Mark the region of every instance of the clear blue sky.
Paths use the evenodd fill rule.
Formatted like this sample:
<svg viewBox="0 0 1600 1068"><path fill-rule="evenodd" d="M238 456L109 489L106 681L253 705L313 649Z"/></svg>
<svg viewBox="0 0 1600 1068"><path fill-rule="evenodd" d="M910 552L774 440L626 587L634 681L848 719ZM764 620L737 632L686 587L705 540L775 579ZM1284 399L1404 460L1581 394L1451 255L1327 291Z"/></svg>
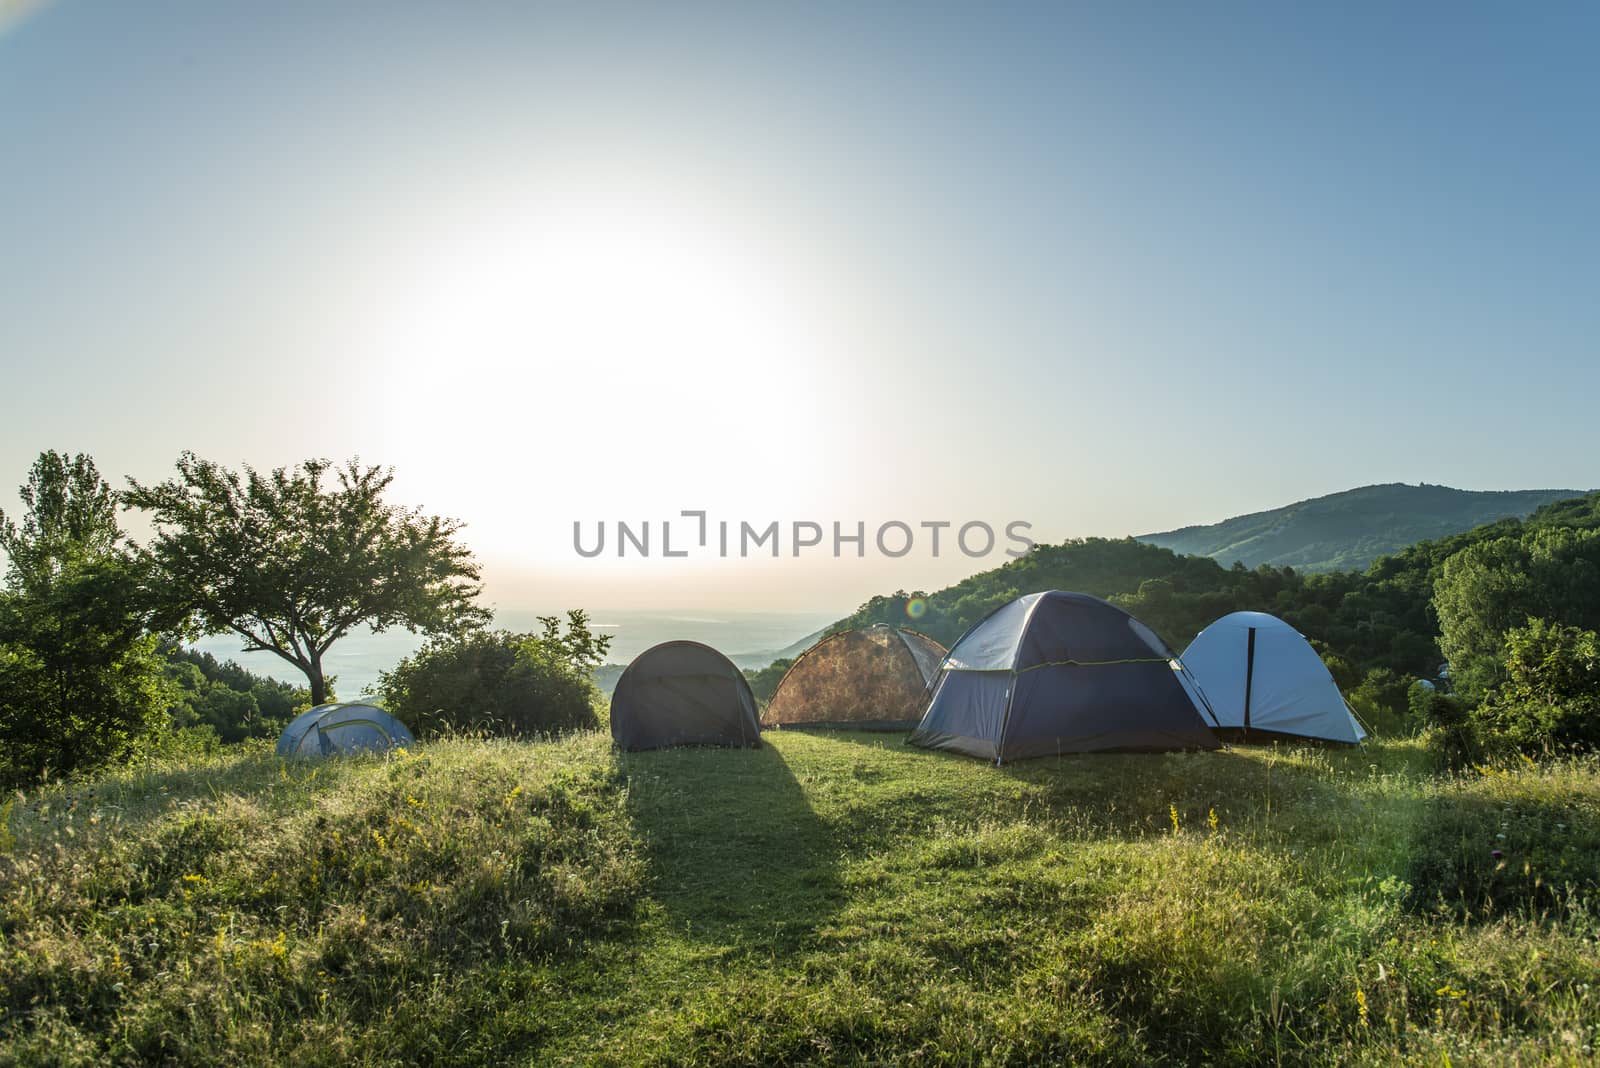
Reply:
<svg viewBox="0 0 1600 1068"><path fill-rule="evenodd" d="M283 465L316 454L394 463L404 499L466 520L501 606L648 603L847 608L876 590L944 584L973 568L959 559L767 564L584 564L569 550L572 520L643 519L701 506L730 519L1029 519L1038 539L1170 529L1376 481L1429 481L1477 489L1597 485L1600 292L1600 6L1589 4L1092 5L61 3L39 5L0 32L0 507L41 448L91 451L107 475L161 478L182 448L232 464Z"/></svg>

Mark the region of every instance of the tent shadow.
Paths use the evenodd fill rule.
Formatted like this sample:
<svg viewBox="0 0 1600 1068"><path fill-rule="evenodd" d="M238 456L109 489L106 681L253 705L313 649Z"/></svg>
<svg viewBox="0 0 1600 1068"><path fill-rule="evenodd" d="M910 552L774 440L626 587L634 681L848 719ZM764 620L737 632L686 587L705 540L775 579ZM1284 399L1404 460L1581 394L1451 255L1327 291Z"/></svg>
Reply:
<svg viewBox="0 0 1600 1068"><path fill-rule="evenodd" d="M730 945L756 945L773 950L794 949L838 908L842 896L837 871L840 853L831 828L817 816L778 748L765 744L757 749L685 748L617 754L618 768L628 781L628 808L633 824L646 843L654 881L653 896L673 924L696 939Z"/></svg>

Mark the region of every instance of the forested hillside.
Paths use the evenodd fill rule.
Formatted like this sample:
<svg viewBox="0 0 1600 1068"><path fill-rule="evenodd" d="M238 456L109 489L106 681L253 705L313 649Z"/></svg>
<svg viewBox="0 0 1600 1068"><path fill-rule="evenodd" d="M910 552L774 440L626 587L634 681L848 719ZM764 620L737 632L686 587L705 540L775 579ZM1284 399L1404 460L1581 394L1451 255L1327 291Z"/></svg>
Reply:
<svg viewBox="0 0 1600 1068"><path fill-rule="evenodd" d="M1140 541L1187 554L1210 557L1226 567L1237 561L1250 568L1263 564L1290 566L1302 571L1362 570L1379 558L1422 540L1444 537L1504 518L1523 518L1547 503L1581 495L1581 490L1469 491L1434 485L1409 485L1396 483L1361 487L1211 524L1139 536Z"/></svg>
<svg viewBox="0 0 1600 1068"><path fill-rule="evenodd" d="M1107 598L1150 624L1179 652L1207 624L1230 611L1270 611L1291 623L1319 647L1339 683L1368 714L1403 714L1408 679L1434 677L1444 662L1434 596L1447 561L1471 546L1558 528L1589 529L1600 527L1600 493L1545 505L1525 520L1509 518L1441 538L1419 542L1373 563L1367 570L1305 574L1289 567L1225 567L1205 557L1187 556L1134 539L1085 539L1038 546L1025 557L930 594L904 591L874 598L829 630L886 622L913 626L949 644L989 612L1019 595L1046 589L1076 590Z"/></svg>

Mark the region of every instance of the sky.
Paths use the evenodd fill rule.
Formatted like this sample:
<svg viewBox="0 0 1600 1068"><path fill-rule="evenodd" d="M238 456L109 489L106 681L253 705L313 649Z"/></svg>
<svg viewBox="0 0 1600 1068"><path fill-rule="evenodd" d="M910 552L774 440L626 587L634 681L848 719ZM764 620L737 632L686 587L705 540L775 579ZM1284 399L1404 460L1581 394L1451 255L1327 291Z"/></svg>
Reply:
<svg viewBox="0 0 1600 1068"><path fill-rule="evenodd" d="M848 610L875 592L936 587L1004 561L1005 524L1023 520L1034 541L1170 530L1374 482L1423 481L1476 489L1597 486L1600 307L1600 77L1593 61L1600 6L1441 4L270 3L0 3L0 509L40 449L90 452L113 484L167 478L180 452L266 469L321 456L394 466L396 501L463 520L497 608ZM784 531L781 557L660 556L661 522L686 535L682 510ZM930 554L924 521L987 522L1000 534L990 555ZM794 521L868 530L865 557L790 552ZM653 526L655 556L614 557L616 521ZM904 557L871 551L872 532L896 520L919 536ZM591 542L601 520L612 526L608 552L590 560L574 552L574 523Z"/></svg>

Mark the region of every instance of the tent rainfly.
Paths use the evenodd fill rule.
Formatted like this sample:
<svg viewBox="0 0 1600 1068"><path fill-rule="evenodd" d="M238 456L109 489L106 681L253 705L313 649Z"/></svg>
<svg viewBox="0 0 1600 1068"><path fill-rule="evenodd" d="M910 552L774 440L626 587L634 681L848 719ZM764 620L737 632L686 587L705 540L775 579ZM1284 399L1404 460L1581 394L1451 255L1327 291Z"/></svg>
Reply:
<svg viewBox="0 0 1600 1068"><path fill-rule="evenodd" d="M1180 657L1205 692L1225 736L1247 740L1252 738L1293 737L1354 744L1366 736L1321 660L1302 635L1284 621L1264 612L1234 612L1214 622L1198 635Z"/></svg>
<svg viewBox="0 0 1600 1068"><path fill-rule="evenodd" d="M299 715L283 730L275 750L279 757L316 758L365 752L382 752L394 748L415 746L415 739L404 724L376 705L356 702L323 704Z"/></svg>
<svg viewBox="0 0 1600 1068"><path fill-rule="evenodd" d="M915 727L924 709L930 685L946 652L942 645L920 633L879 623L869 627L836 633L821 640L796 659L782 678L761 720L763 727L834 727L870 730L908 730Z"/></svg>
<svg viewBox="0 0 1600 1068"><path fill-rule="evenodd" d="M949 651L926 714L908 742L925 747L944 749L1002 762L1041 755L1106 751L1162 751L1218 748L1203 694L1168 647L1150 628L1120 609L1094 596L1049 590L1023 596L998 609L968 631Z"/></svg>
<svg viewBox="0 0 1600 1068"><path fill-rule="evenodd" d="M679 640L659 644L634 658L617 682L611 700L611 730L615 743L624 750L634 751L681 745L759 746L759 727L756 701L742 672L719 651L697 642Z"/></svg>

